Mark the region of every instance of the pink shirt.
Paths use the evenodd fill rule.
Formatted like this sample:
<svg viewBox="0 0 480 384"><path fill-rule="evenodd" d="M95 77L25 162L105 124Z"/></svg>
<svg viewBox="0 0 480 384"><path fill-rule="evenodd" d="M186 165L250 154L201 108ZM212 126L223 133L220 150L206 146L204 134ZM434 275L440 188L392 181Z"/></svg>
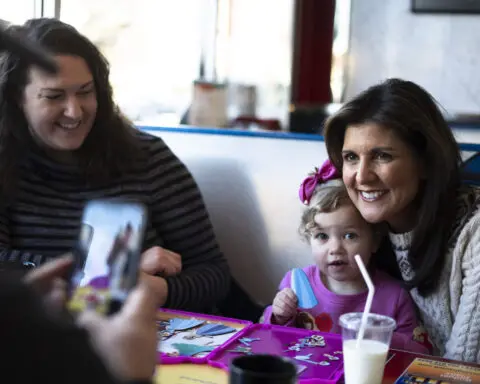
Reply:
<svg viewBox="0 0 480 384"><path fill-rule="evenodd" d="M417 321L414 305L407 291L395 280L381 271L377 271L371 275L376 289L372 305L371 312L392 317L398 323L392 339L391 348L405 350L420 353L429 354L431 349L427 334ZM319 330L324 332L337 333L341 332L338 320L342 314L350 312L363 312L368 292L350 295L338 295L328 290L323 283L320 277L320 271L315 264L302 269L306 274L318 301L318 305L310 309L299 308L295 319L285 325ZM269 324L272 320L272 307L270 306L264 311L263 322ZM282 280L279 289L290 288L290 270Z"/></svg>

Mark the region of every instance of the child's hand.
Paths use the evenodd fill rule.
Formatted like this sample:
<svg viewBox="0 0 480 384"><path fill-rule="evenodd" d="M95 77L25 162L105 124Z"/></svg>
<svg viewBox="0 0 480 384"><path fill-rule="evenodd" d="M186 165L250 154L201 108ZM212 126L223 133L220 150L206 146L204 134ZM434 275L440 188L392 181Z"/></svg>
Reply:
<svg viewBox="0 0 480 384"><path fill-rule="evenodd" d="M283 325L293 318L295 317L297 308L298 300L293 290L289 288L285 288L278 293L275 297L272 306L272 310L274 318L274 322L279 325Z"/></svg>

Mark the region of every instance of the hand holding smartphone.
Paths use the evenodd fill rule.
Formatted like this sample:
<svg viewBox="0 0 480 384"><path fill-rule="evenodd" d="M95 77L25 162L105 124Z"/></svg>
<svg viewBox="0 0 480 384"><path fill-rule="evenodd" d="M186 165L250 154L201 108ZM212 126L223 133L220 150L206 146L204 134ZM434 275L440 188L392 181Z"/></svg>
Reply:
<svg viewBox="0 0 480 384"><path fill-rule="evenodd" d="M138 276L138 270L147 219L146 208L141 203L129 201L107 200L93 200L88 202L84 210L79 238L73 253L75 258L75 265L71 280L71 298L68 307L74 312L80 312L88 308L93 309L102 314L110 315L118 311L121 307L131 289L137 284Z"/></svg>

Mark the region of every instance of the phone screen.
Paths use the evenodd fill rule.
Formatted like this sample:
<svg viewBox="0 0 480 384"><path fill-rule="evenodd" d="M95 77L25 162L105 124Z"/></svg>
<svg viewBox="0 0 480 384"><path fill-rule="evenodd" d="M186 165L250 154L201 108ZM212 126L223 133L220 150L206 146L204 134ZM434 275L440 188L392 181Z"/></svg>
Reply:
<svg viewBox="0 0 480 384"><path fill-rule="evenodd" d="M111 314L118 311L132 288L136 285L138 277L138 270L146 222L146 209L142 204L134 202L126 202L103 200L95 200L87 203L83 215L79 237L73 253L76 261L71 279L69 308L74 312L81 312L87 308L93 309L102 314Z"/></svg>

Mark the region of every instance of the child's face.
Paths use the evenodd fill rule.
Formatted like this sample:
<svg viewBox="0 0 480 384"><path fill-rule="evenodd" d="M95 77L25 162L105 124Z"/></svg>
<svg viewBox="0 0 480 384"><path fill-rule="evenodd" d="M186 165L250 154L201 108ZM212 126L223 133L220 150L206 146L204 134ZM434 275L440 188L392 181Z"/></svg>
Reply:
<svg viewBox="0 0 480 384"><path fill-rule="evenodd" d="M361 216L354 206L350 204L346 204L329 213L317 213L314 218L316 225L312 232L310 240L312 251L315 261L319 268L327 277L341 282L354 281L362 278L361 274L354 259L355 254L359 254L367 266L372 254L378 247L378 242L374 235L371 227Z"/></svg>

